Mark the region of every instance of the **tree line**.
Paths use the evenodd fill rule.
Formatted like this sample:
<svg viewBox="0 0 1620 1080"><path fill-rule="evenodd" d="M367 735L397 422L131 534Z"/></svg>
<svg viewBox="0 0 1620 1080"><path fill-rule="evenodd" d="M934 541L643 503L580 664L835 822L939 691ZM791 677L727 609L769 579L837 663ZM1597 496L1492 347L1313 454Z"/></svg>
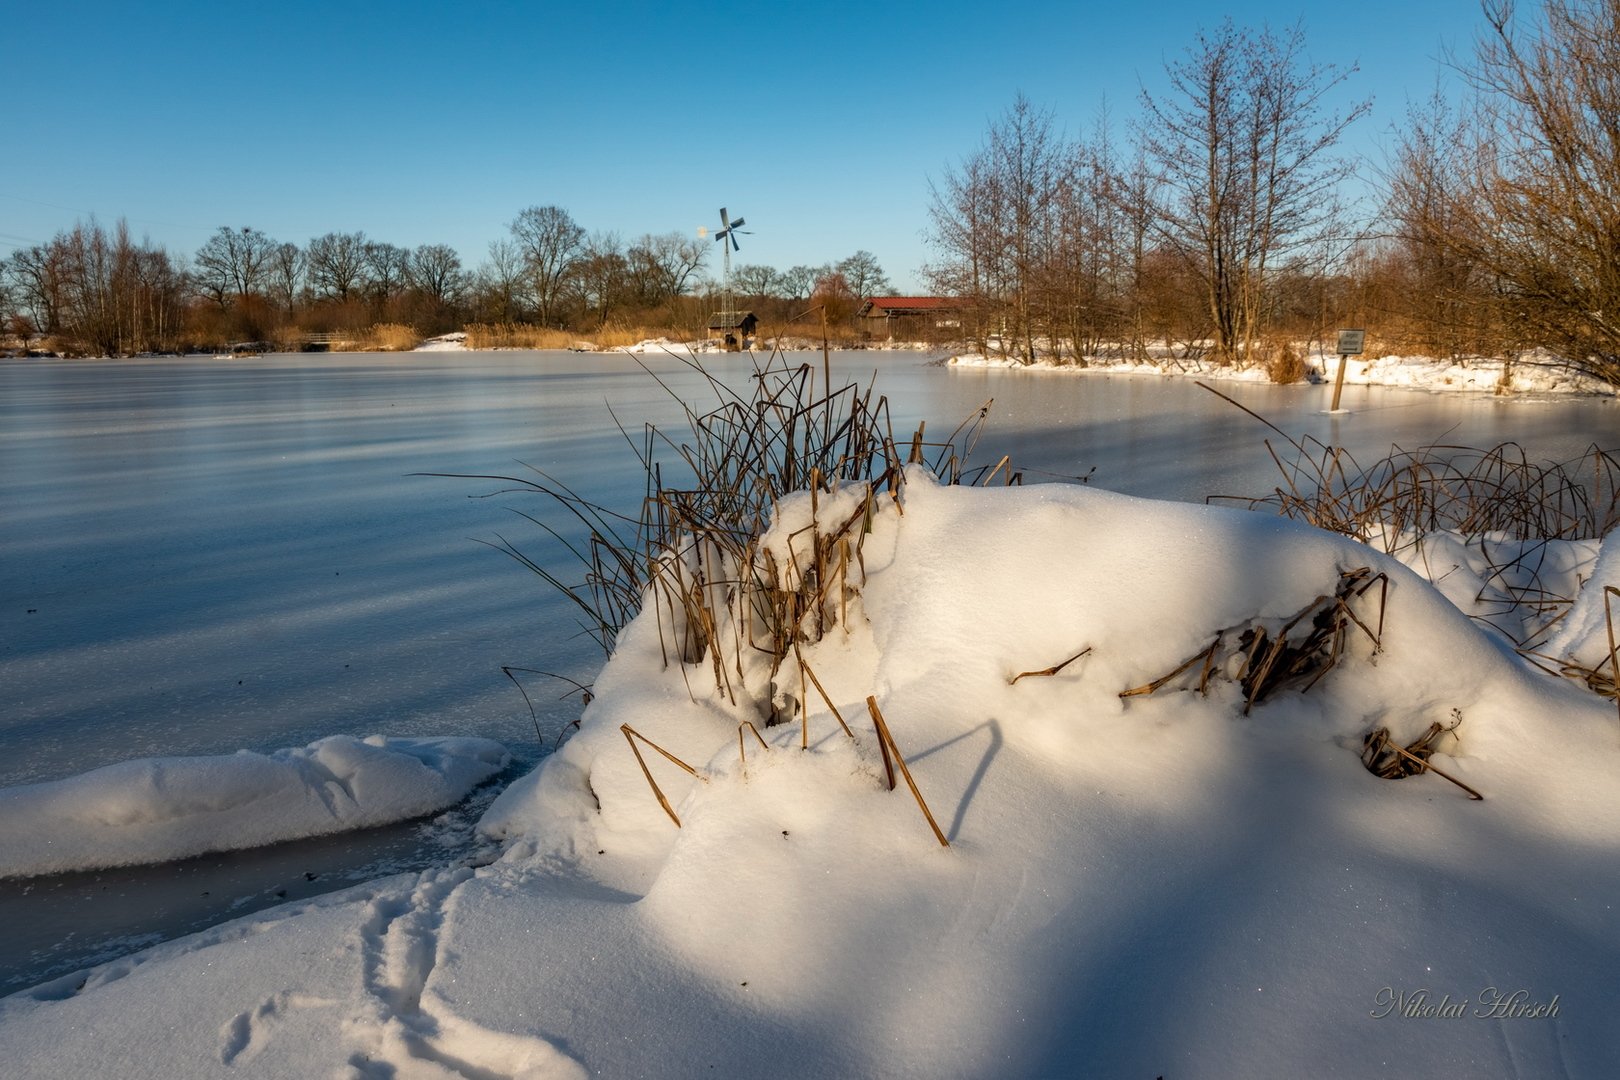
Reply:
<svg viewBox="0 0 1620 1080"><path fill-rule="evenodd" d="M1369 109L1369 100L1329 109L1356 68L1308 62L1302 30L1244 29L1227 20L1167 64L1164 91L1142 91L1138 118L1119 136L1105 115L1079 139L1059 135L1052 116L1021 97L989 127L982 143L931 186L928 279L935 290L965 298L968 337L1027 361L1046 351L1081 361L1090 355L1212 355L1228 363L1280 363L1298 342L1323 342L1335 326L1367 326L1380 349L1456 357L1545 351L1579 369L1620 386L1620 0L1547 0L1527 23L1516 21L1511 0L1483 0L1484 23L1473 57L1457 65L1469 92L1461 106L1437 97L1410 109L1394 153L1375 180L1376 204L1361 212L1343 196L1352 167L1338 152L1346 130Z"/></svg>
<svg viewBox="0 0 1620 1080"><path fill-rule="evenodd" d="M272 342L286 347L309 335L354 331L381 324L403 324L426 337L478 323L530 325L587 332L609 324L674 329L696 337L723 299L705 269L712 241L679 233L647 234L627 243L614 231L587 232L560 206L535 206L519 212L480 266L469 270L454 249L442 243L406 248L353 232L329 232L302 245L278 240L253 227L220 227L190 258L172 256L163 246L133 239L125 221L108 228L93 219L59 232L50 242L20 248L0 262L0 327L25 342L43 334L60 351L115 355L211 348L234 342ZM780 319L814 295L838 319L847 320L860 300L889 285L875 257L863 250L839 263L781 271L759 266L739 266L733 276L734 302L762 307L761 317Z"/></svg>

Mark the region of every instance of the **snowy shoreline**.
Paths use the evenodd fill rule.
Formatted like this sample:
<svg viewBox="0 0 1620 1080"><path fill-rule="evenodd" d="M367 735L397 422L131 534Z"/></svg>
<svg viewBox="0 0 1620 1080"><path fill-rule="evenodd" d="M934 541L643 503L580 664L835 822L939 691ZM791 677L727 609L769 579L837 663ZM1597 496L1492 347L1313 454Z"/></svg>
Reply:
<svg viewBox="0 0 1620 1080"><path fill-rule="evenodd" d="M1345 385L1414 389L1433 393L1464 392L1520 397L1577 395L1614 398L1620 389L1539 358L1508 364L1509 381L1503 384L1504 360L1483 358L1454 361L1418 356L1414 357L1393 355L1373 358L1351 357L1345 367ZM1140 362L1091 357L1084 364L1039 360L1029 365L1012 358L959 353L945 360L948 367L966 369L993 369L1076 375L1135 375L1171 378L1184 377L1273 384L1263 367L1255 365L1242 368L1199 361ZM1333 383L1338 369L1339 357L1318 351L1306 357L1307 383Z"/></svg>

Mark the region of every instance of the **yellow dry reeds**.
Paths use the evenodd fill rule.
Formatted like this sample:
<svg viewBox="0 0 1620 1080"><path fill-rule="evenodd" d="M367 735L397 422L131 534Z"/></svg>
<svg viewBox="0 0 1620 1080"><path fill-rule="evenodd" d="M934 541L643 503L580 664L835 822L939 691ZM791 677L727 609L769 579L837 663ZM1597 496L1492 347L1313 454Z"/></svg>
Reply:
<svg viewBox="0 0 1620 1080"><path fill-rule="evenodd" d="M360 335L355 347L361 351L412 351L421 343L421 338L415 328L408 325L389 323L374 324Z"/></svg>
<svg viewBox="0 0 1620 1080"><path fill-rule="evenodd" d="M644 327L606 326L592 330L574 331L542 327L524 323L478 323L466 326L466 347L471 349L570 350L603 351L634 345L640 342L661 337L666 333Z"/></svg>

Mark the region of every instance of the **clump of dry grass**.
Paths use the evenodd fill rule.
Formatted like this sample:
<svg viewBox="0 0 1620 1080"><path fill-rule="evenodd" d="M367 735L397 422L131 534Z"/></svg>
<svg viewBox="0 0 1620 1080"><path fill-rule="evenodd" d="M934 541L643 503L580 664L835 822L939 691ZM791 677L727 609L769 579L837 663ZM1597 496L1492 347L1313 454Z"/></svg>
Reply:
<svg viewBox="0 0 1620 1080"><path fill-rule="evenodd" d="M361 351L410 351L416 349L422 339L413 326L391 323L382 323L373 325L359 334L354 346Z"/></svg>
<svg viewBox="0 0 1620 1080"><path fill-rule="evenodd" d="M521 323L506 323L490 324L476 323L465 326L466 338L465 343L468 349L533 349L537 350L569 348L575 339L573 335L563 331Z"/></svg>
<svg viewBox="0 0 1620 1080"><path fill-rule="evenodd" d="M1451 723L1448 727L1434 721L1413 743L1403 746L1393 740L1388 727L1380 727L1368 733L1363 742L1363 765L1375 775L1387 779L1398 779L1431 772L1463 789L1473 801L1483 801L1484 795L1433 764L1430 758L1438 750L1437 741L1455 732L1462 719L1460 710L1453 709Z"/></svg>
<svg viewBox="0 0 1620 1080"><path fill-rule="evenodd" d="M1283 341L1277 343L1263 360L1263 366L1271 382L1277 384L1290 384L1304 381L1308 373L1308 368L1300 352L1296 350L1291 342Z"/></svg>
<svg viewBox="0 0 1620 1080"><path fill-rule="evenodd" d="M765 727L798 721L800 748L809 748L809 695L813 687L847 737L856 738L800 651L846 621L865 581L864 544L878 515L903 512L901 497L907 464L925 464L942 482L1023 482L1004 457L993 469L966 465L988 412L988 403L941 441L928 441L923 425L904 441L896 441L887 398L855 383L828 389L826 372L773 355L756 366L746 389L740 392L707 372L693 357L677 357L706 379L720 404L702 415L685 406L687 430L676 435L647 425L637 439L625 434L645 474L646 493L635 517L593 502L546 473L489 478L545 497L587 535L577 543L537 516L520 515L568 545L583 570L582 580L565 580L561 571L539 564L502 536L495 544L561 592L581 615L583 628L610 655L617 634L639 611L653 607L666 666L678 666L684 679L705 671L719 694L731 702L752 706ZM809 522L787 538L785 559L762 542L775 511L788 496L809 500ZM948 845L901 758L901 772L940 843ZM899 750L885 724L876 721L880 752L899 758ZM679 819L649 772L646 777L660 804L678 827Z"/></svg>

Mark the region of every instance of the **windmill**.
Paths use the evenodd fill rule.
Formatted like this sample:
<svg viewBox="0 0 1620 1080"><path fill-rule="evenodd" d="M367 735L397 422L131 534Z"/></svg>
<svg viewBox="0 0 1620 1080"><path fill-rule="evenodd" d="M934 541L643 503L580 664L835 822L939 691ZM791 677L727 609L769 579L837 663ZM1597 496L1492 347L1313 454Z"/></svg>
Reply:
<svg viewBox="0 0 1620 1080"><path fill-rule="evenodd" d="M741 216L734 221L729 219L726 208L722 207L719 211L722 228L713 234L715 240L722 243L723 255L723 317L729 320L735 318L735 314L730 283L730 255L733 250L741 250L736 237L739 232L751 234L741 228L746 222Z"/></svg>

